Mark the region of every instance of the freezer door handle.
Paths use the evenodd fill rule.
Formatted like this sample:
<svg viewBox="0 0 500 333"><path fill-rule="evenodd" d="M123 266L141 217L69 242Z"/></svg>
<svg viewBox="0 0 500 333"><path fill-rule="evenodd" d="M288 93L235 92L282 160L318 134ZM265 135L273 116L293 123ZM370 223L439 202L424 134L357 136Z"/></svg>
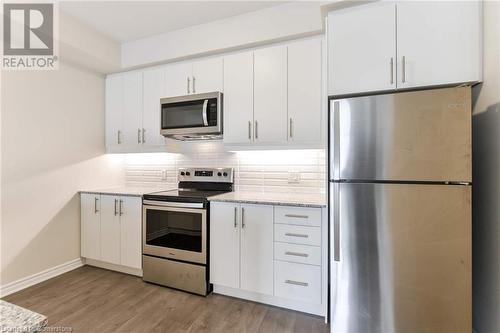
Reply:
<svg viewBox="0 0 500 333"><path fill-rule="evenodd" d="M340 169L339 171L340 163L340 101L336 101L332 101L331 107L332 111L330 119L330 153L331 151L330 160L330 179L340 179Z"/></svg>

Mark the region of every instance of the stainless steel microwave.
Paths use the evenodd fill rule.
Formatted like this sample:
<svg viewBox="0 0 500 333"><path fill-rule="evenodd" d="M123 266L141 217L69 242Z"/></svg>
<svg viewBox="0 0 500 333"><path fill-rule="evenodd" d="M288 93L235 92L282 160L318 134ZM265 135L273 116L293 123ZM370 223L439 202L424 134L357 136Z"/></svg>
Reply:
<svg viewBox="0 0 500 333"><path fill-rule="evenodd" d="M214 93L195 94L161 99L161 133L163 136L180 140L195 140L218 139L222 138L223 131L222 104L222 92L212 92Z"/></svg>

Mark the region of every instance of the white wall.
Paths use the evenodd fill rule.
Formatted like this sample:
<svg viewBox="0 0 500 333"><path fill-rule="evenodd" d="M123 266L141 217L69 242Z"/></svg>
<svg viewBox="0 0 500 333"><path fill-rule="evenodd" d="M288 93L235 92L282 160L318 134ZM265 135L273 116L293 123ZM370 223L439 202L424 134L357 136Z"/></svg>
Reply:
<svg viewBox="0 0 500 333"><path fill-rule="evenodd" d="M4 285L80 257L80 208L77 190L85 188L115 185L123 181L122 156L105 155L104 136L104 75L98 72L102 63L106 63L106 68L116 68L118 61L113 60L119 52L119 45L61 14L60 69L52 71L13 71L1 73L1 158L1 261L0 284ZM92 59L86 56L90 51Z"/></svg>
<svg viewBox="0 0 500 333"><path fill-rule="evenodd" d="M484 1L484 84L477 86L474 90L477 100L474 110L473 121L473 306L473 325L476 333L487 333L500 332L500 2L494 1Z"/></svg>
<svg viewBox="0 0 500 333"><path fill-rule="evenodd" d="M260 44L303 36L321 33L322 29L322 20L319 2L311 1L301 1L281 5L258 11L240 15L217 21L162 34L122 44L122 68L128 68L173 61L179 59L252 46Z"/></svg>

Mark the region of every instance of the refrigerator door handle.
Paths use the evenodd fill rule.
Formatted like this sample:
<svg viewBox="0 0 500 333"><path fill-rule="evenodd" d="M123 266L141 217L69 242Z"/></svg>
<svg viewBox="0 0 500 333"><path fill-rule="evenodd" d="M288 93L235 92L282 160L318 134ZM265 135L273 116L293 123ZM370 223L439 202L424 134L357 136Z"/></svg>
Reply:
<svg viewBox="0 0 500 333"><path fill-rule="evenodd" d="M340 185L342 184L336 183L331 183L330 191L331 191L330 195L331 201L330 206L331 211L330 215L333 222L332 224L333 234L333 257L334 261L340 261L340 201Z"/></svg>

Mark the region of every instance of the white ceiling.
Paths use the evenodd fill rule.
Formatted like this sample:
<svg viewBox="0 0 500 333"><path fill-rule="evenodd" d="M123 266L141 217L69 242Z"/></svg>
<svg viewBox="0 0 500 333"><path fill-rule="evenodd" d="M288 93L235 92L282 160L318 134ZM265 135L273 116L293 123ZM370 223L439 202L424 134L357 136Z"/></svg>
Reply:
<svg viewBox="0 0 500 333"><path fill-rule="evenodd" d="M75 17L84 23L119 42L126 42L157 34L180 29L213 21L278 5L283 4L283 1L61 1L59 5L61 10Z"/></svg>

